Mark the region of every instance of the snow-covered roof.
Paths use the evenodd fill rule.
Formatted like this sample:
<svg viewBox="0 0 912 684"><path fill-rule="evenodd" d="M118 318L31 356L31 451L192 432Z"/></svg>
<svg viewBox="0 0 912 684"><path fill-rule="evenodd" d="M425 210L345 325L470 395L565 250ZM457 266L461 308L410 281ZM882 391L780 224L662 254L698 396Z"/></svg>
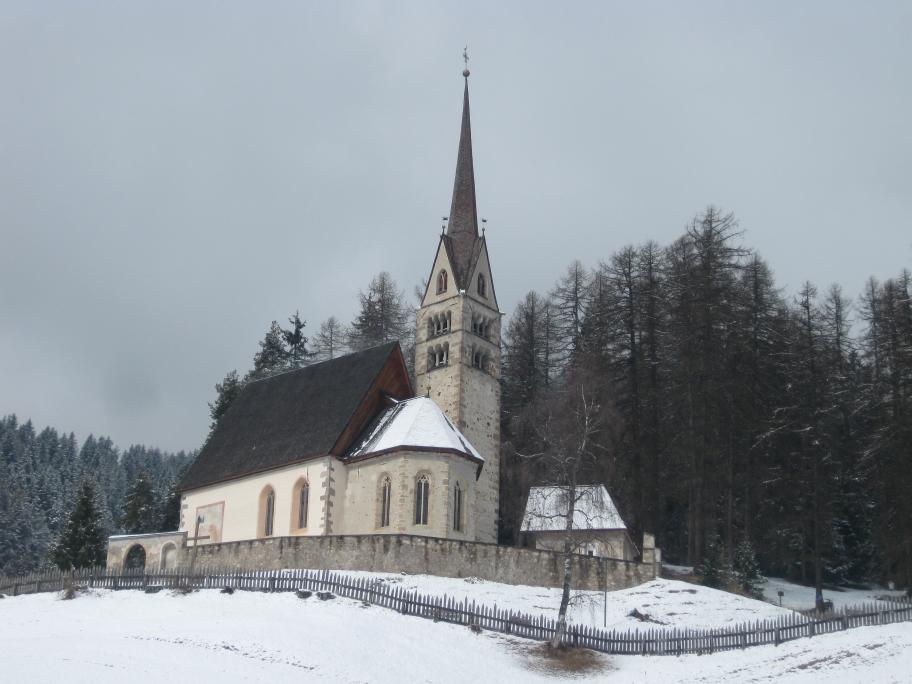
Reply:
<svg viewBox="0 0 912 684"><path fill-rule="evenodd" d="M522 532L553 531L564 531L566 527L566 513L568 505L569 488L556 486L531 487L521 528ZM627 530L626 526L604 485L577 485L576 490L576 502L574 508L573 529L616 530Z"/></svg>
<svg viewBox="0 0 912 684"><path fill-rule="evenodd" d="M363 435L346 454L346 458L358 458L380 453L411 448L422 450L435 450L459 453L482 463L484 459L468 440L453 424L431 398L420 397L399 402L384 411L368 426Z"/></svg>

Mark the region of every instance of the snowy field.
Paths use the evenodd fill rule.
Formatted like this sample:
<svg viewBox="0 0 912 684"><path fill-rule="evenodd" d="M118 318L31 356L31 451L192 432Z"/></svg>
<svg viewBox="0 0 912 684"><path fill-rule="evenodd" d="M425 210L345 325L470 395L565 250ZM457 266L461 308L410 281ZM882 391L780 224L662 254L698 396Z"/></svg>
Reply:
<svg viewBox="0 0 912 684"><path fill-rule="evenodd" d="M782 591L781 604L784 608L798 611L814 609L815 603L815 589L779 578L768 577L762 587L765 600L777 605L781 602L777 592ZM902 599L905 595L904 590L888 590L883 588L863 589L837 589L824 589L824 598L830 600L836 610L846 607L862 606L883 599ZM666 576L673 577L677 575L692 575L694 571L692 567L663 564L663 572Z"/></svg>
<svg viewBox="0 0 912 684"><path fill-rule="evenodd" d="M459 682L539 682L583 679L593 682L870 682L889 684L909 681L912 624L865 628L768 647L704 656L660 657L625 657L592 655L583 666L576 662L568 671L542 659L538 643L490 633L475 634L465 627L432 622L341 598L325 602L298 599L292 594L236 593L228 596L211 589L184 596L165 592L153 595L132 591L100 591L63 602L55 593L0 599L0 679L5 682L76 682L141 684L161 681L280 682Z"/></svg>
<svg viewBox="0 0 912 684"><path fill-rule="evenodd" d="M689 627L693 629L721 627L793 614L791 610L717 590L674 580L658 579L633 588L607 593L607 621L604 592L574 592L569 613L570 622L614 630L656 629ZM345 572L340 574L356 577L368 576L381 579L386 583L427 595L447 596L533 615L555 618L561 597L561 589L500 584L481 580L371 573ZM650 618L648 624L629 615L634 609Z"/></svg>
<svg viewBox="0 0 912 684"><path fill-rule="evenodd" d="M815 589L776 578L768 578L763 588L765 598L769 601L779 603L777 591L783 591L782 606L796 610L813 609L815 604ZM874 602L883 597L898 598L904 597L905 591L891 591L880 588L868 590L847 589L837 590L824 589L824 598L832 601L835 610L845 607L857 606Z"/></svg>

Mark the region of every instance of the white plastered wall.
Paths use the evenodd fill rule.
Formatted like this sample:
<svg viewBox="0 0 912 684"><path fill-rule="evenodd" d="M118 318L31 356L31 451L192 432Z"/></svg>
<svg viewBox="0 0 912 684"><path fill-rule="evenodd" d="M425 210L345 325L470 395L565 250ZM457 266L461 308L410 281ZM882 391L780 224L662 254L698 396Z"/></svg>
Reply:
<svg viewBox="0 0 912 684"><path fill-rule="evenodd" d="M236 480L184 492L182 496L180 531L186 531L191 538L195 531L196 512L199 508L224 502L220 540L200 540L200 544L254 539L258 537L260 519L260 497L266 487L271 486L275 491L275 508L273 536L313 535L324 533L322 503L321 474L326 470L327 458L323 457L301 464L278 469ZM292 517L295 486L301 478L306 478L310 486L308 513L308 525L306 529L298 529Z"/></svg>

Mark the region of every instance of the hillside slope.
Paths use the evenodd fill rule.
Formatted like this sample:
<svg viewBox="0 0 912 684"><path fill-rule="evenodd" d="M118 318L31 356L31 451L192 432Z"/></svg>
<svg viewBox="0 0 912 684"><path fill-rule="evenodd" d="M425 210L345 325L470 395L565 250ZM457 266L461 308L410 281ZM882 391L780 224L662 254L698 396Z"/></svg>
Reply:
<svg viewBox="0 0 912 684"><path fill-rule="evenodd" d="M0 600L0 644L6 681L59 681L142 684L177 677L182 681L279 682L293 679L320 682L456 682L553 681L578 673L548 670L536 643L489 633L474 634L466 628L424 620L342 599L324 602L298 599L292 594L235 593L227 596L212 590L183 595L99 591L66 602L51 593ZM663 657L592 657L586 679L595 682L817 682L876 681L886 683L907 681L907 655L912 646L912 624L861 629L787 644L705 656Z"/></svg>

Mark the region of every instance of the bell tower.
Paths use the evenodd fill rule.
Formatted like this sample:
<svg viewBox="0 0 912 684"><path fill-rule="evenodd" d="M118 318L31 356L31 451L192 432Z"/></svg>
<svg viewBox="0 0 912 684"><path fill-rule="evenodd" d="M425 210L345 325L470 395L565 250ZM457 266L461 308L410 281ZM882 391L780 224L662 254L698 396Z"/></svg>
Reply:
<svg viewBox="0 0 912 684"><path fill-rule="evenodd" d="M416 395L429 397L435 401L485 459L467 507L473 517L476 541L497 542L499 492L500 432L501 314L497 304L484 232L479 236L475 190L469 106L468 79L470 71L463 71L465 83L461 128L451 209L445 232L441 234L425 294L417 314L416 355Z"/></svg>

